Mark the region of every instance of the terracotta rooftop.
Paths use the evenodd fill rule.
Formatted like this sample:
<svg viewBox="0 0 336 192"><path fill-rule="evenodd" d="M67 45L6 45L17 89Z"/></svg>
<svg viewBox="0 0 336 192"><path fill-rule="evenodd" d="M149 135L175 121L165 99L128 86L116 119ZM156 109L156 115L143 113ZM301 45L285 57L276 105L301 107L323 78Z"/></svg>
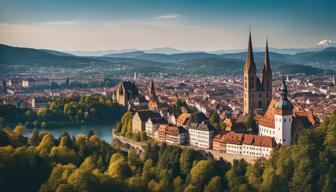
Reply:
<svg viewBox="0 0 336 192"><path fill-rule="evenodd" d="M258 121L259 125L266 126L264 127L274 128L275 126L274 113L275 115L275 105L277 101L274 99L272 99L266 112Z"/></svg>

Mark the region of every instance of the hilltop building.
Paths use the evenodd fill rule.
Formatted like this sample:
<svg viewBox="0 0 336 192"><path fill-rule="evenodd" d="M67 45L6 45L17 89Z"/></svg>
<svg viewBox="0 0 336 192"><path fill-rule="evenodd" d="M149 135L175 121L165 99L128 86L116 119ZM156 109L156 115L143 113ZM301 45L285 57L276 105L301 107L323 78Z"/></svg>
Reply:
<svg viewBox="0 0 336 192"><path fill-rule="evenodd" d="M114 93L114 98L120 105L128 107L132 102L138 98L139 94L139 92L134 82L128 81L121 81L117 87Z"/></svg>
<svg viewBox="0 0 336 192"><path fill-rule="evenodd" d="M244 68L244 104L243 102L244 108L244 115L253 115L259 112L264 113L266 110L272 98L272 73L270 63L268 47L268 39L266 42L264 61L262 72L259 78L256 74L256 68L253 53L251 35L251 31L249 34L248 46L245 65Z"/></svg>
<svg viewBox="0 0 336 192"><path fill-rule="evenodd" d="M284 77L282 83L280 90L280 97L277 101L273 98L265 114L258 120L259 130L259 135L263 136L267 136L274 137L276 144L289 145L295 142L300 132L305 128L315 126L316 122L311 112L299 111L293 111L293 104L287 99L288 92Z"/></svg>

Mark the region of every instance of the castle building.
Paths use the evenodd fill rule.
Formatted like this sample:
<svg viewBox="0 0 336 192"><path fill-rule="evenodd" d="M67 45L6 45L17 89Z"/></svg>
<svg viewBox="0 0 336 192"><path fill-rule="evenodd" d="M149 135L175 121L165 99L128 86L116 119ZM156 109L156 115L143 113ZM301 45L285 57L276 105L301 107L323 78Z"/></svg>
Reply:
<svg viewBox="0 0 336 192"><path fill-rule="evenodd" d="M253 115L259 112L264 113L266 110L269 104L272 99L272 73L270 65L269 53L268 48L268 41L266 41L265 54L264 58L264 62L261 74L259 78L256 74L256 66L254 60L251 36L251 31L249 34L248 46L245 65L244 66L244 104L243 102L244 108L244 115Z"/></svg>

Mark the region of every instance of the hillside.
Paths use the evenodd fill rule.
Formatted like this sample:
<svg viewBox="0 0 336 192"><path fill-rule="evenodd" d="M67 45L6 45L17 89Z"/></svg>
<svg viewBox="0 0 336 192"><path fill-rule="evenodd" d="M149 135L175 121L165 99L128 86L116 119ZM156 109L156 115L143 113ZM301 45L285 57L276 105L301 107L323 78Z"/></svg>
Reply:
<svg viewBox="0 0 336 192"><path fill-rule="evenodd" d="M146 53L142 51L133 51L125 53L112 54L102 57L85 57L75 56L56 51L14 47L4 45L0 45L0 71L6 74L18 75L22 74L47 76L52 75L95 75L108 76L131 75L135 72L150 75L156 75L160 73L175 75L240 75L243 71L243 65L246 57L244 52L240 53L221 54L219 55L200 52L168 54L152 53ZM335 48L328 48L318 52L308 52L291 55L272 52L270 54L271 63L273 72L292 73L303 73L315 75L320 75L331 74L332 70L336 70L336 55ZM264 52L255 52L254 55L259 74L263 64ZM324 62L324 68L329 70L320 69L307 65L311 62L314 67L316 62Z"/></svg>
<svg viewBox="0 0 336 192"><path fill-rule="evenodd" d="M41 50L29 48L25 48L13 47L5 45L0 44L0 64L15 65L38 66L38 65L49 66L75 67L78 66L89 65L95 62L99 62L97 60L90 58L71 56L60 55L60 53L57 55L55 51L45 50Z"/></svg>
<svg viewBox="0 0 336 192"><path fill-rule="evenodd" d="M294 55L292 57L294 61L302 63L318 63L324 65L330 65L328 64L336 65L336 48L334 47L329 47L331 48L327 48L320 51L314 52L308 52L298 53Z"/></svg>

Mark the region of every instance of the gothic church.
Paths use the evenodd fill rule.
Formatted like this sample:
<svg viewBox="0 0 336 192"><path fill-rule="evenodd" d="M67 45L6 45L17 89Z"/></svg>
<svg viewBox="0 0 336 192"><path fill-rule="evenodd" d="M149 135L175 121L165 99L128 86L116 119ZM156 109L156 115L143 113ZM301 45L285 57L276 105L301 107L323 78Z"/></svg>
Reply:
<svg viewBox="0 0 336 192"><path fill-rule="evenodd" d="M251 35L251 31L249 34L248 46L245 65L244 68L244 115L253 115L257 113L265 113L272 99L272 73L270 65L268 46L268 42L266 39L266 44L265 51L263 69L259 78L256 74L256 68L253 53Z"/></svg>

